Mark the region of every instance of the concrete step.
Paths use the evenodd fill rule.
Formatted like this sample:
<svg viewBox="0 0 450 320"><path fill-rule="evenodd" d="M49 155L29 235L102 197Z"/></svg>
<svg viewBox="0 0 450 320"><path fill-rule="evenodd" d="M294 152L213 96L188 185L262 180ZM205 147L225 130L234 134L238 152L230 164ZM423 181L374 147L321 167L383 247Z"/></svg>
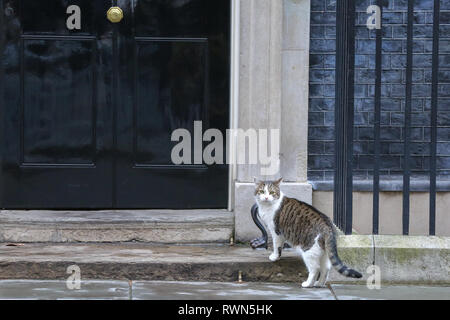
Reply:
<svg viewBox="0 0 450 320"><path fill-rule="evenodd" d="M204 244L178 245L168 245L141 243L27 243L11 246L6 243L0 243L0 279L24 279L63 280L67 279L67 268L72 265L80 266L82 279L101 280L143 280L184 281L237 281L240 270L243 281L288 282L299 282L304 280L307 274L303 262L292 249L284 250L281 260L274 263L268 260L270 250L253 250L247 245ZM436 237L351 235L338 237L338 254L346 265L362 273L363 279L346 278L333 269L330 274L329 280L334 283L354 283L365 284L367 280L373 281L373 264L383 284L405 284L450 285L450 238Z"/></svg>
<svg viewBox="0 0 450 320"><path fill-rule="evenodd" d="M0 210L0 242L20 242L24 243L43 242L59 243L64 242L128 242L135 241L139 242L172 243L229 243L234 227L234 213L224 210L117 210L95 211L54 211L32 210L28 211Z"/></svg>
<svg viewBox="0 0 450 320"><path fill-rule="evenodd" d="M112 244L101 243L85 244L41 244L33 243L20 246L9 246L5 244L0 244L0 279L18 279L63 280L68 279L67 268L72 265L77 265L80 269L82 279L99 280L154 280L177 281L226 281L233 282L238 281L240 273L243 281L290 282L300 283L307 275L304 265L298 256L292 251L283 252L283 259L275 263L268 260L270 252L265 250L253 250L249 247L222 245L152 245L140 243Z"/></svg>

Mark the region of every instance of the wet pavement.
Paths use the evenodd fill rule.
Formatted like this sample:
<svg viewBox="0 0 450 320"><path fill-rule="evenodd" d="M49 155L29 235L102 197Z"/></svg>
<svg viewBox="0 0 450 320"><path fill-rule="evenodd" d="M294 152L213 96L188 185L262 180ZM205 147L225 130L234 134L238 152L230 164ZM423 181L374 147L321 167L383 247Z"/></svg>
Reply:
<svg viewBox="0 0 450 320"><path fill-rule="evenodd" d="M0 285L0 299L40 299L44 300L67 299L108 299L163 300L335 300L352 300L395 299L402 300L417 299L450 300L450 287L412 286L383 286L378 290L371 290L363 285L334 284L327 288L302 289L299 284L257 283L203 282L148 281L82 281L79 289L69 289L65 281L17 280L1 280Z"/></svg>

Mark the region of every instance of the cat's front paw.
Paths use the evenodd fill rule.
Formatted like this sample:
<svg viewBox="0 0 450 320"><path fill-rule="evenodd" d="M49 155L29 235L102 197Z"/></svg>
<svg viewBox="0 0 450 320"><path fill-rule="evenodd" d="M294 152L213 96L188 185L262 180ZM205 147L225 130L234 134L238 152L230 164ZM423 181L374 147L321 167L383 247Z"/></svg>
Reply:
<svg viewBox="0 0 450 320"><path fill-rule="evenodd" d="M306 281L302 283L302 288L310 288L314 287L314 283L310 283L307 281Z"/></svg>
<svg viewBox="0 0 450 320"><path fill-rule="evenodd" d="M280 256L278 254L274 253L272 253L269 257L270 261L274 262L279 260L280 258Z"/></svg>

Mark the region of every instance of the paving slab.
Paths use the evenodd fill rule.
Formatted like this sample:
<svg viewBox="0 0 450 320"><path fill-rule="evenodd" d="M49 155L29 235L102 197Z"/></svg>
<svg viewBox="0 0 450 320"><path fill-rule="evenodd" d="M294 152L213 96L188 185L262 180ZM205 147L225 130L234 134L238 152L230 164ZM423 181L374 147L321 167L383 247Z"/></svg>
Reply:
<svg viewBox="0 0 450 320"><path fill-rule="evenodd" d="M382 286L380 290L369 290L366 286L358 285L336 284L332 285L333 292L326 288L315 288L307 289L301 288L299 283L213 282L163 281L140 281L82 280L80 290L72 290L67 287L66 281L30 280L0 280L0 300L88 300L92 299L99 300L123 300L127 299L144 300L291 300L332 300L336 297L341 300L450 300L450 287L412 286Z"/></svg>
<svg viewBox="0 0 450 320"><path fill-rule="evenodd" d="M300 284L256 283L227 283L205 282L171 282L149 281L138 281L132 283L132 293L133 299L142 300L333 300L334 298L331 292L327 289L307 289L301 288Z"/></svg>
<svg viewBox="0 0 450 320"><path fill-rule="evenodd" d="M75 300L79 299L88 300L121 300L130 299L130 287L128 282L124 281L82 281L80 285L80 289L69 289L65 281L44 281L22 280L0 280L0 299L5 300Z"/></svg>
<svg viewBox="0 0 450 320"><path fill-rule="evenodd" d="M361 285L333 284L332 287L334 292L339 300L450 300L450 287L442 287L436 286L432 287L428 286L383 286L383 284L379 290L376 289L370 290L367 286Z"/></svg>

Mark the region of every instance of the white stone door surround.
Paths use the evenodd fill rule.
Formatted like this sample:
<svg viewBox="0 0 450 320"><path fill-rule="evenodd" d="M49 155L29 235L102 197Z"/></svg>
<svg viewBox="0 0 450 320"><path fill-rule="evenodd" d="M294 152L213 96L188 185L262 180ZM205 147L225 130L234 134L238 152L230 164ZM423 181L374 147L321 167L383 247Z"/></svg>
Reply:
<svg viewBox="0 0 450 320"><path fill-rule="evenodd" d="M307 181L307 154L309 71L310 0L232 0L231 101L230 124L231 128L250 129L280 129L280 173L272 178L283 176L284 181L283 190L288 196L293 196L308 203L312 203L312 187ZM237 240L247 241L258 235L258 230L251 219L250 210L253 203L254 177L260 177L260 168L256 165L230 165L230 194L229 209L235 211L235 231ZM236 142L232 140L228 143L231 152L235 151Z"/></svg>

